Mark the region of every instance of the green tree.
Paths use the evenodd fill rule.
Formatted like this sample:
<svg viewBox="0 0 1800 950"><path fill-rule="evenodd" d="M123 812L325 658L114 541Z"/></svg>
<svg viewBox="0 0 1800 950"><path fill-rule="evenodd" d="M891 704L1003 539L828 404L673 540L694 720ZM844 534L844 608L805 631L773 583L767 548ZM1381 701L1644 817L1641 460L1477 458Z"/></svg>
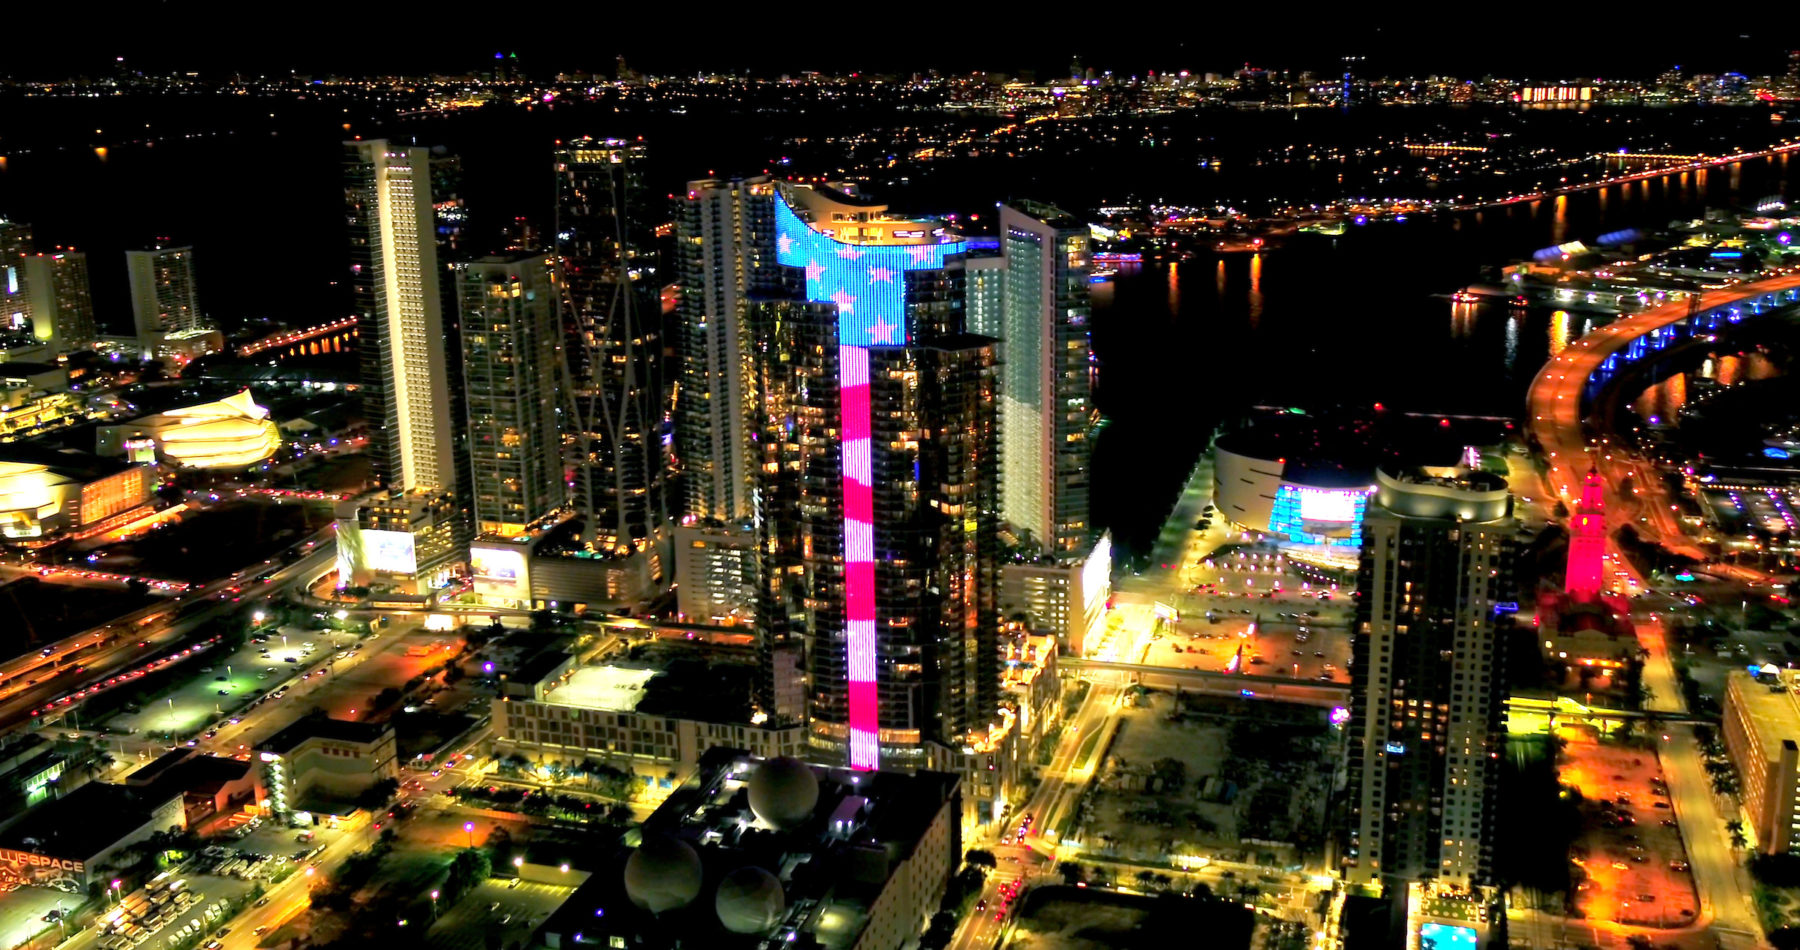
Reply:
<svg viewBox="0 0 1800 950"><path fill-rule="evenodd" d="M990 851L979 849L971 849L965 853L965 863L971 866L985 868L991 870L997 868L997 860L994 854Z"/></svg>

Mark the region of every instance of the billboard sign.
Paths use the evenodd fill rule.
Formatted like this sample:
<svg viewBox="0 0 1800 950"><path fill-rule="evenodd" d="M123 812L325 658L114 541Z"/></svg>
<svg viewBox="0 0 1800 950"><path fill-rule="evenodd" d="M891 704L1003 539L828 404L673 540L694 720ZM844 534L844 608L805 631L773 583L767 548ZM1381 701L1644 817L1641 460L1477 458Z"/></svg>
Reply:
<svg viewBox="0 0 1800 950"><path fill-rule="evenodd" d="M1346 523L1356 521L1356 499L1363 493L1358 490L1348 490L1336 491L1303 489L1299 491L1301 520L1309 522Z"/></svg>
<svg viewBox="0 0 1800 950"><path fill-rule="evenodd" d="M470 562L475 594L482 597L508 601L527 602L531 599L527 553L523 547L507 545L484 545L477 543L470 547Z"/></svg>
<svg viewBox="0 0 1800 950"><path fill-rule="evenodd" d="M366 529L361 531L364 555L364 566L370 570L383 573L409 575L415 574L417 565L413 536L410 532Z"/></svg>

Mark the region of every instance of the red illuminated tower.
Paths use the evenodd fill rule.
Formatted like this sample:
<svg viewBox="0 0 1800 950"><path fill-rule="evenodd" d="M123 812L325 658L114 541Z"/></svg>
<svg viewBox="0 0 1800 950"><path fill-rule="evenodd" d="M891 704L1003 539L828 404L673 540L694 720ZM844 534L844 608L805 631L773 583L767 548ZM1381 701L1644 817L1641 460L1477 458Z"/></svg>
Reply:
<svg viewBox="0 0 1800 950"><path fill-rule="evenodd" d="M1596 469L1591 468L1584 480L1581 496L1570 523L1569 555L1566 576L1566 592L1572 599L1583 600L1597 597L1602 587L1606 534L1602 479Z"/></svg>

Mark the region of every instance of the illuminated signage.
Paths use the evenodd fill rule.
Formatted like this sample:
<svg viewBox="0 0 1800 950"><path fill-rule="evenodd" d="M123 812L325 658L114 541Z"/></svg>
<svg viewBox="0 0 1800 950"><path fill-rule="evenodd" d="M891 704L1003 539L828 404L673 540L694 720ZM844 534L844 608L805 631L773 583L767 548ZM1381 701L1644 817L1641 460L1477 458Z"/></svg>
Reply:
<svg viewBox="0 0 1800 950"><path fill-rule="evenodd" d="M1493 610L1495 614L1506 613L1515 613L1520 609L1518 602L1498 602L1493 605Z"/></svg>
<svg viewBox="0 0 1800 950"><path fill-rule="evenodd" d="M1301 516L1304 521L1333 522L1348 522L1356 520L1356 500L1359 493L1351 491L1326 491L1302 489L1300 493Z"/></svg>
<svg viewBox="0 0 1800 950"><path fill-rule="evenodd" d="M523 548L515 546L487 546L476 544L470 547L470 560L474 591L478 596L522 603L531 599L527 553Z"/></svg>
<svg viewBox="0 0 1800 950"><path fill-rule="evenodd" d="M378 572L409 575L415 573L417 564L413 535L409 532L365 529L360 532L363 542L364 568Z"/></svg>
<svg viewBox="0 0 1800 950"><path fill-rule="evenodd" d="M1406 746L1402 743L1390 742L1385 745L1386 753L1397 755L1405 754Z"/></svg>
<svg viewBox="0 0 1800 950"><path fill-rule="evenodd" d="M1092 615L1110 591L1111 551L1110 533L1104 533L1083 565L1081 576L1081 593L1084 615Z"/></svg>
<svg viewBox="0 0 1800 950"><path fill-rule="evenodd" d="M1361 526L1367 503L1368 492L1364 489L1324 489L1302 488L1284 482L1277 488L1275 501L1271 511L1269 530L1295 543L1357 548L1361 540Z"/></svg>
<svg viewBox="0 0 1800 950"><path fill-rule="evenodd" d="M128 461L135 464L155 462L155 440L151 438L131 438L124 441L123 445Z"/></svg>
<svg viewBox="0 0 1800 950"><path fill-rule="evenodd" d="M0 892L7 892L22 886L48 887L77 894L83 890L86 870L84 861L63 859L47 855L9 849L0 849Z"/></svg>
<svg viewBox="0 0 1800 950"><path fill-rule="evenodd" d="M896 345L905 343L905 272L916 270L941 270L947 256L964 252L965 246L962 241L901 245L860 245L843 243L809 226L783 199L775 201L777 256L779 264L801 268L806 272L806 299L819 303L834 303L838 306L840 346Z"/></svg>

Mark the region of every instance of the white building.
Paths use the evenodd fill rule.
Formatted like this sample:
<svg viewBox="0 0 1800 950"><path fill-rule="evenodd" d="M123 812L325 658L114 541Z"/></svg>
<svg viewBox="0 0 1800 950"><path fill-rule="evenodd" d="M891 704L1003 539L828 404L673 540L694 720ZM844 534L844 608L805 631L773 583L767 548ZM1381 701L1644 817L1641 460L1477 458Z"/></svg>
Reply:
<svg viewBox="0 0 1800 950"><path fill-rule="evenodd" d="M455 434L448 382L429 150L373 140L347 142L347 208L352 256L352 287L364 351L363 400L371 425L371 454L383 494L342 504L338 511L340 584L347 585L388 584L418 593L431 586L460 555L458 548L462 515L454 501L458 477L453 449Z"/></svg>
<svg viewBox="0 0 1800 950"><path fill-rule="evenodd" d="M675 530L678 609L686 620L697 623L730 624L753 622L756 614L757 569L755 532L749 528L714 528L683 526Z"/></svg>
<svg viewBox="0 0 1800 950"><path fill-rule="evenodd" d="M166 335L201 329L205 326L198 307L195 285L193 250L192 246L158 247L126 250L126 258L135 329L139 344L147 351L154 351Z"/></svg>

